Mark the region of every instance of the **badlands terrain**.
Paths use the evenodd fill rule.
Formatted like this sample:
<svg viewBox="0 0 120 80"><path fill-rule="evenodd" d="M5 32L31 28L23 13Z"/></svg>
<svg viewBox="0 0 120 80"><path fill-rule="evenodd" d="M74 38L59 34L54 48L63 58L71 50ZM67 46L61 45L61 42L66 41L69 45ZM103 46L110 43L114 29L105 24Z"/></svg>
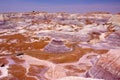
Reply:
<svg viewBox="0 0 120 80"><path fill-rule="evenodd" d="M34 12L12 13L0 13L0 80L120 80L120 14L112 14L105 12L95 12L83 14L76 14L60 12L56 13L38 12L32 11Z"/></svg>

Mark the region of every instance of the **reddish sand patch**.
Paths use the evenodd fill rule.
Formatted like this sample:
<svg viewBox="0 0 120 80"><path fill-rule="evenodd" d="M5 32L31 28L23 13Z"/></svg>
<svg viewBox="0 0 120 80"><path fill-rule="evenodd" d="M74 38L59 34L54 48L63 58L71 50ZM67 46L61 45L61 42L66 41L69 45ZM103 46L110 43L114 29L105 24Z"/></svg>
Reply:
<svg viewBox="0 0 120 80"><path fill-rule="evenodd" d="M44 73L49 69L45 66L41 65L31 65L29 69L29 71L28 75L32 76L36 76L38 79L43 80L43 79L47 80L48 79L44 77Z"/></svg>
<svg viewBox="0 0 120 80"><path fill-rule="evenodd" d="M36 80L36 79L32 77L28 77L25 75L26 71L26 70L23 66L16 64L12 64L14 65L10 65L9 69L8 69L10 74L11 74L16 78L20 80L24 80L22 79L27 80Z"/></svg>
<svg viewBox="0 0 120 80"><path fill-rule="evenodd" d="M21 63L25 62L25 60L20 59L15 56L11 56L11 59L15 61L14 62L18 64Z"/></svg>
<svg viewBox="0 0 120 80"><path fill-rule="evenodd" d="M0 66L3 65L8 64L8 62L6 58L0 58Z"/></svg>

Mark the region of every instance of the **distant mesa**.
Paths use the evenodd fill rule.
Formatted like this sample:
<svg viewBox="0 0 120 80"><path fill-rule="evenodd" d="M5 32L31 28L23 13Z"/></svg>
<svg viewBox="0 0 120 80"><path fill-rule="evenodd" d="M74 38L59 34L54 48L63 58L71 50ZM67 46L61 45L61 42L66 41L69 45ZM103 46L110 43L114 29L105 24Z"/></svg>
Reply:
<svg viewBox="0 0 120 80"><path fill-rule="evenodd" d="M116 13L120 15L120 12Z"/></svg>
<svg viewBox="0 0 120 80"><path fill-rule="evenodd" d="M96 12L89 12L86 14L110 14L110 12L107 12L100 11Z"/></svg>
<svg viewBox="0 0 120 80"><path fill-rule="evenodd" d="M63 40L61 39L52 39L50 43L46 46L45 45L44 51L50 53L62 53L71 51L73 50L65 45Z"/></svg>

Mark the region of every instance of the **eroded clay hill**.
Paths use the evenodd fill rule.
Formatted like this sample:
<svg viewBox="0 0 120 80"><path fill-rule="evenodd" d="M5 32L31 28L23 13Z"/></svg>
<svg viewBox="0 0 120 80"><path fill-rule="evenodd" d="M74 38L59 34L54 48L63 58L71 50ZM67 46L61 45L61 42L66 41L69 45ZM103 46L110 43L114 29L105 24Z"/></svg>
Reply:
<svg viewBox="0 0 120 80"><path fill-rule="evenodd" d="M77 14L63 13L56 13L36 12L27 12L23 13L1 13L0 16L0 80L120 80L120 63L119 65L120 57L120 14L114 14L98 12L98 13Z"/></svg>

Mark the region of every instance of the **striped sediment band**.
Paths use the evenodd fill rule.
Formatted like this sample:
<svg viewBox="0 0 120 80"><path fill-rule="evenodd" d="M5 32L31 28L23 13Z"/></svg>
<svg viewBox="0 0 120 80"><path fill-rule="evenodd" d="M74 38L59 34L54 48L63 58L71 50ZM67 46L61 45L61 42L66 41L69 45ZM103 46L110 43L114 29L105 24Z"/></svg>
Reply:
<svg viewBox="0 0 120 80"><path fill-rule="evenodd" d="M66 46L65 45L63 40L61 39L52 39L50 43L46 46L45 45L44 51L51 53L62 53L72 51L72 49Z"/></svg>

